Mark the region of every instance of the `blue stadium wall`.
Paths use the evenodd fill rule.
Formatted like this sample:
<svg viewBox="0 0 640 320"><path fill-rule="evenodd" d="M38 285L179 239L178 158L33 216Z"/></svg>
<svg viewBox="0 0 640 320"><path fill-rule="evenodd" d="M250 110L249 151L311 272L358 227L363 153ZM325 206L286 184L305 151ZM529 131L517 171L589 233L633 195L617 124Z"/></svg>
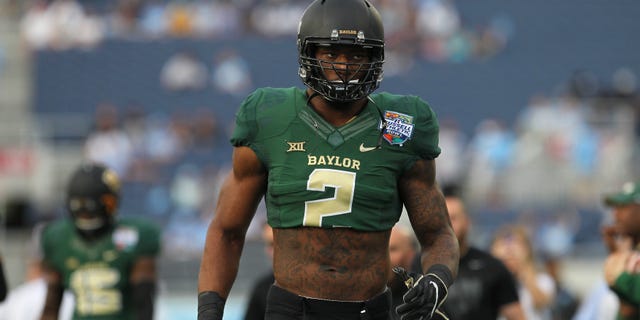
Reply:
<svg viewBox="0 0 640 320"><path fill-rule="evenodd" d="M421 61L405 75L385 78L380 90L418 95L430 102L440 117L454 117L466 132L471 133L479 121L487 117L499 118L511 125L532 94L540 92L555 95L577 70L590 70L606 85L615 69L626 67L640 74L640 24L636 21L640 13L640 4L636 1L582 1L578 0L556 1L478 1L466 0L455 2L465 25L471 27L485 24L493 17L500 15L509 17L514 23L515 33L505 50L489 60L434 64ZM182 50L192 51L205 63L210 64L215 54L226 48L234 48L248 61L255 86L301 86L297 73L295 40L293 36L285 39L248 38L213 40L170 40L148 41L108 40L95 50L42 51L35 53L35 80L33 110L36 114L45 114L68 112L92 112L100 101L111 101L120 106L136 103L150 110L174 110L211 105L222 119L231 119L241 99L220 93L211 88L198 92L180 93L167 92L160 86L159 75L163 64L173 54Z"/></svg>

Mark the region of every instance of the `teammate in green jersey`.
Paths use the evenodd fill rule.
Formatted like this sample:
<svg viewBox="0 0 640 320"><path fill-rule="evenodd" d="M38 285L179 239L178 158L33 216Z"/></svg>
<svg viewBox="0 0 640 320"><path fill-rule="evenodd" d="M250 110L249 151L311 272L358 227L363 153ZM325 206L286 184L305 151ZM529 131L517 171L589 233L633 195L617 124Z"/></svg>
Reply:
<svg viewBox="0 0 640 320"><path fill-rule="evenodd" d="M41 238L47 286L47 293L45 305L41 319L57 319L64 289L72 291L75 298L74 320L115 320L152 319L155 296L156 270L156 260L160 247L160 233L158 228L146 221L139 218L116 218L116 214L119 197L119 179L113 171L103 166L95 164L83 165L73 173L67 191L67 207L71 217L53 223L45 227Z"/></svg>
<svg viewBox="0 0 640 320"><path fill-rule="evenodd" d="M604 238L606 245L611 251L604 264L604 273L605 279L610 288L618 297L620 304L617 314L617 320L640 319L640 180L635 182L628 182L624 184L619 192L608 194L604 197L604 204L612 209L614 218L614 224L605 229Z"/></svg>
<svg viewBox="0 0 640 320"><path fill-rule="evenodd" d="M236 115L236 127L231 140L234 146L232 170L224 183L214 217L209 227L199 275L198 320L222 320L224 304L235 279L247 229L262 198L266 200L268 221L274 231L274 250L273 265L275 281L268 295L266 319L388 319L391 297L386 284L391 272L388 246L391 227L397 222L404 204L422 248L422 265L427 274L415 280L397 310L402 319L431 319L447 294L447 289L456 275L459 256L458 242L451 227L443 196L435 180L435 158L439 155L437 118L431 108L418 97L384 93L373 94L382 79L384 55L384 34L380 14L367 0L316 0L306 10L301 19L298 32L299 74L307 88L263 88L252 93L243 103Z"/></svg>

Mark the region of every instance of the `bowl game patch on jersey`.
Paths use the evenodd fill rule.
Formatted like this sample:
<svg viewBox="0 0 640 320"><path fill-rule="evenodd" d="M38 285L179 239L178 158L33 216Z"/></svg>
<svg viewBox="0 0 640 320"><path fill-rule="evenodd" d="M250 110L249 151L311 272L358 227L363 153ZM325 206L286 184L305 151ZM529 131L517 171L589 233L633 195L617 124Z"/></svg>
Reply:
<svg viewBox="0 0 640 320"><path fill-rule="evenodd" d="M114 232L112 237L115 245L119 250L126 250L134 247L138 243L139 237L138 231L136 229L128 227L118 227Z"/></svg>
<svg viewBox="0 0 640 320"><path fill-rule="evenodd" d="M386 127L383 133L384 139L392 145L396 144L401 145L405 142L410 139L413 133L414 125L413 121L413 117L408 115L396 112L390 111L385 111L384 117L387 123Z"/></svg>

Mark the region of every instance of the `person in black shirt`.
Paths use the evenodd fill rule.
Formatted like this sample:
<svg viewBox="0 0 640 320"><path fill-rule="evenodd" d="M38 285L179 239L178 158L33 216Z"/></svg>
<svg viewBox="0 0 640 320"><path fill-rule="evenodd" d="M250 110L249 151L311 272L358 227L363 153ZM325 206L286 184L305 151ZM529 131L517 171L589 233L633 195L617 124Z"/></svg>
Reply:
<svg viewBox="0 0 640 320"><path fill-rule="evenodd" d="M526 319L519 301L516 284L511 274L502 262L487 252L474 247L469 244L468 237L471 223L462 200L459 196L452 194L445 189L445 200L453 228L459 241L461 258L459 265L459 273L455 283L449 289L448 296L443 306L443 311L450 319L461 320L471 319L476 320L494 320L500 316L508 320L517 320ZM414 259L413 271L420 272L419 265Z"/></svg>
<svg viewBox="0 0 640 320"><path fill-rule="evenodd" d="M245 312L244 320L264 320L265 316L267 295L270 288L275 281L272 269L256 280L250 294L248 303ZM273 257L273 229L265 222L263 226L262 239L264 242L265 248L265 252L270 262Z"/></svg>
<svg viewBox="0 0 640 320"><path fill-rule="evenodd" d="M411 228L401 224L397 224L392 228L389 240L389 256L392 267L400 267L406 270L410 270L414 258L419 252L419 245ZM388 285L392 294L392 306L390 314L391 320L398 320L401 318L394 309L403 303L403 295L409 290L403 280L396 274L392 272Z"/></svg>

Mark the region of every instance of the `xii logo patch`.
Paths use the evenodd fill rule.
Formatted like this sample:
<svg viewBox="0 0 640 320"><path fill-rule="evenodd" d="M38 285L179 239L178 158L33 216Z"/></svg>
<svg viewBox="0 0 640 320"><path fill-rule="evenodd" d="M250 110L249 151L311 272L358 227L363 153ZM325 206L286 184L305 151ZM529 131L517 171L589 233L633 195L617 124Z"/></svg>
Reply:
<svg viewBox="0 0 640 320"><path fill-rule="evenodd" d="M304 147L304 144L307 142L287 142L289 149L285 152L302 152L306 151Z"/></svg>

